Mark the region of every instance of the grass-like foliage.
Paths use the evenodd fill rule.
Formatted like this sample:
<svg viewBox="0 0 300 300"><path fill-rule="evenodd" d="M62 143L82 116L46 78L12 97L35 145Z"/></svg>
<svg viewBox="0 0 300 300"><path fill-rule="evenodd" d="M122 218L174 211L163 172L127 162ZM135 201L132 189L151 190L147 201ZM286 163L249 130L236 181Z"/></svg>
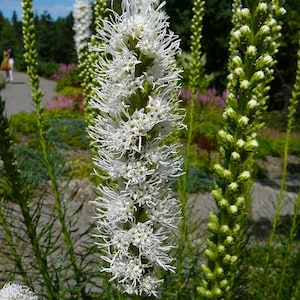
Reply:
<svg viewBox="0 0 300 300"><path fill-rule="evenodd" d="M300 299L300 224L299 220L300 194L296 180L297 166L290 163L291 155L300 157L300 141L296 117L300 94L300 46L298 53L297 73L287 112L285 131L275 120L283 121L282 114L267 113L270 86L276 64L276 55L280 48L281 16L285 11L277 0L233 1L226 91L220 92L208 87L210 75L205 74L205 55L202 51L202 22L205 15L205 1L194 0L190 54L180 56L179 39L171 31L163 7L165 3L157 0L122 0L118 13L106 10L106 1L96 0L92 5L85 1L77 0L74 7L74 28L78 65L61 65L55 75L61 94L42 106L42 92L39 87L39 67L35 41L35 32L32 0L23 0L23 34L26 64L32 90L33 113L22 112L7 119L5 112L5 103L0 96L0 282L0 295L6 299L111 299L228 299ZM263 184L273 184L269 190L276 199L274 207L264 198L254 200L257 176L264 177ZM279 157L282 162L281 180L270 176L263 166L271 156ZM268 214L262 218L256 210L264 212L263 204L257 209L257 201L267 204ZM182 88L179 83L180 73L177 63L185 67ZM89 29L94 26L97 30L94 36Z"/></svg>

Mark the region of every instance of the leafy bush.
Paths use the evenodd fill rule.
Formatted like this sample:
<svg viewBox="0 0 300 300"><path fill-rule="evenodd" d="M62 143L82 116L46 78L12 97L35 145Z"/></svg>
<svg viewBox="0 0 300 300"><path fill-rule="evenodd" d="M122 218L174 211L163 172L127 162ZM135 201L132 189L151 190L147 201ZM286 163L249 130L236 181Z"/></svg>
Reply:
<svg viewBox="0 0 300 300"><path fill-rule="evenodd" d="M29 182L34 185L38 185L41 181L49 180L49 174L44 162L42 153L40 150L30 147L25 147L22 145L16 146L16 151L17 159L19 166L22 170L22 178L27 180ZM56 151L52 151L50 157L52 162L58 166L54 169L55 171L55 176L62 174L63 170L62 166L65 164L64 160L60 153Z"/></svg>
<svg viewBox="0 0 300 300"><path fill-rule="evenodd" d="M202 191L210 191L213 185L213 178L211 174L207 174L205 171L194 166L189 166L188 171L187 184L186 188L189 193L194 193Z"/></svg>
<svg viewBox="0 0 300 300"><path fill-rule="evenodd" d="M246 262L249 266L245 274L245 279L246 285L240 295L241 299L276 299L278 289L278 285L281 278L282 267L286 253L284 246L276 246L271 249L264 245L256 245L251 247L246 256L245 255ZM293 299L292 296L297 285L297 278L299 278L298 271L300 264L300 257L299 252L295 251L291 256L291 258L289 262L287 274L285 278L284 291L285 299ZM265 270L265 256L268 251L270 255L270 264L268 267L267 274L264 274Z"/></svg>
<svg viewBox="0 0 300 300"><path fill-rule="evenodd" d="M82 88L80 87L66 86L60 90L60 94L66 96L71 96L75 97L79 94L82 94Z"/></svg>
<svg viewBox="0 0 300 300"><path fill-rule="evenodd" d="M86 149L88 146L87 136L85 130L85 121L82 115L78 112L64 109L53 109L45 112L47 123L49 137L56 147L63 148L67 148L74 147L78 149ZM11 116L10 121L10 129L14 132L29 135L31 138L30 143L29 141L30 146L36 148L37 143L36 143L34 138L31 134L35 133L37 124L36 118L34 113L21 112Z"/></svg>
<svg viewBox="0 0 300 300"><path fill-rule="evenodd" d="M93 165L91 160L87 160L86 158L82 157L78 157L76 158L71 158L70 165L70 170L68 171L68 175L72 178L89 178L92 173L93 169Z"/></svg>
<svg viewBox="0 0 300 300"><path fill-rule="evenodd" d="M31 113L23 111L19 113L11 116L10 119L10 127L15 131L17 131L23 133L32 133L36 131L37 123L36 117L34 113Z"/></svg>
<svg viewBox="0 0 300 300"><path fill-rule="evenodd" d="M56 90L59 92L65 88L67 86L75 87L79 87L81 86L79 74L79 71L77 67L72 65L72 68L66 69L69 71L59 73L56 75L58 79L57 84Z"/></svg>
<svg viewBox="0 0 300 300"><path fill-rule="evenodd" d="M57 68L58 64L57 63L52 61L48 62L43 61L39 61L38 66L38 74L43 77L50 78L51 78L53 74Z"/></svg>
<svg viewBox="0 0 300 300"><path fill-rule="evenodd" d="M259 135L258 138L259 148L258 146L257 157L259 158L263 158L269 155L278 157L282 157L284 152L285 137L284 135L278 136ZM289 153L295 155L299 156L300 154L300 136L295 136L290 138L289 151Z"/></svg>
<svg viewBox="0 0 300 300"><path fill-rule="evenodd" d="M48 119L63 118L73 119L78 118L83 118L82 112L74 110L68 110L56 108L51 110L46 110L44 113L46 118Z"/></svg>
<svg viewBox="0 0 300 300"><path fill-rule="evenodd" d="M89 145L87 135L85 129L85 121L81 118L73 119L63 118L58 119L49 119L49 129L48 136L53 144L57 147L62 148L69 148L73 147L77 149L88 149Z"/></svg>
<svg viewBox="0 0 300 300"><path fill-rule="evenodd" d="M267 127L280 130L284 130L286 127L286 116L284 112L285 111L274 111L276 110L268 112L265 116L265 121L266 127Z"/></svg>
<svg viewBox="0 0 300 300"><path fill-rule="evenodd" d="M217 139L217 134L221 127L222 118L222 114L225 103L226 94L224 91L220 96L217 92L215 88L210 88L204 93L198 92L196 96L195 103L194 113L193 118L194 118L192 134L192 144L197 145L198 149L202 149L207 151L209 155L218 148ZM189 89L181 89L180 96L183 100L186 107L188 117L190 115L189 111L191 106L189 106L191 99L191 93ZM187 118L187 124L190 122Z"/></svg>

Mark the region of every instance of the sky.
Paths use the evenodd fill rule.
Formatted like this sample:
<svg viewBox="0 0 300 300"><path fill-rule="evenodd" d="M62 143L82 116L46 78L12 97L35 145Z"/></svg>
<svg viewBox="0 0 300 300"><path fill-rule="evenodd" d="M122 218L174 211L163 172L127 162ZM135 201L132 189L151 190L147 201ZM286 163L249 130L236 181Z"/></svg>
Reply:
<svg viewBox="0 0 300 300"><path fill-rule="evenodd" d="M59 17L65 17L72 11L74 2L76 0L33 0L33 9L36 14L41 15L47 10L51 16L54 21ZM0 0L0 10L3 14L5 18L11 19L14 9L18 16L18 20L21 20L22 15L21 0Z"/></svg>

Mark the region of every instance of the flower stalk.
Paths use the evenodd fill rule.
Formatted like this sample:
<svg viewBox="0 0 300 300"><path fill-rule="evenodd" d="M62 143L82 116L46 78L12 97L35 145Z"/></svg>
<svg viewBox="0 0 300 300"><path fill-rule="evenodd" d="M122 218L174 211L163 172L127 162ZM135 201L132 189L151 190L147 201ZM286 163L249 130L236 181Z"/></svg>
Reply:
<svg viewBox="0 0 300 300"><path fill-rule="evenodd" d="M204 13L204 0L195 0L193 7L193 16L191 28L192 32L191 39L191 46L190 50L191 54L191 60L189 66L190 73L189 80L189 86L191 90L190 104L188 108L188 127L184 161L184 174L178 190L180 203L181 203L182 214L182 218L180 226L180 239L178 261L178 270L179 286L183 287L183 262L186 254L186 249L190 249L189 240L189 232L187 222L187 210L186 206L187 202L187 186L189 163L191 145L193 132L195 101L197 95L197 91L202 88L202 84L204 76L204 67L201 60L202 52L201 46L202 32L202 24Z"/></svg>
<svg viewBox="0 0 300 300"><path fill-rule="evenodd" d="M78 66L80 73L81 83L86 103L88 101L91 88L90 83L92 80L92 66L89 59L89 52L88 45L91 37L91 33L90 28L92 20L92 9L90 3L86 1L80 0L76 0L74 4L73 11L74 22L73 29L75 33L74 36L75 46L77 54L78 60Z"/></svg>
<svg viewBox="0 0 300 300"><path fill-rule="evenodd" d="M176 228L180 219L180 206L168 186L170 180L178 176L182 162L177 153L178 145L166 142L172 132L182 127L182 118L177 109L177 100L174 96L174 91L178 90L179 71L176 66L176 56L179 52L179 42L176 36L168 30L167 18L162 9L165 2L159 5L158 1L134 0L130 1L124 0L122 4L122 15L115 14L111 20L104 20L103 29L98 32L102 45L93 49L106 55L100 57L99 67L96 71L98 86L95 90L97 97L92 98L91 105L98 113L89 129L89 133L97 148L97 155L93 158L96 167L105 172L108 183L98 187L99 195L94 203L97 209L98 244L102 251L103 270L111 275L110 281L114 283L120 291L130 294L136 297L144 295L149 296L159 296L159 288L162 282L161 270L174 271L173 259L169 254L174 247L170 241L170 235Z"/></svg>
<svg viewBox="0 0 300 300"><path fill-rule="evenodd" d="M251 197L250 192L253 179L253 167L254 157L258 144L256 140L258 130L263 126L262 119L268 97L269 84L273 78L274 57L277 52L281 27L275 19L285 11L277 6L274 1L256 1L247 2L248 6L242 7L242 1L236 0L233 4L233 28L231 33L229 67L226 105L223 117L223 128L219 133L220 152L223 162L215 166L215 187L212 193L218 208L217 213L211 213L208 227L213 236L207 241L207 248L205 252L208 261L202 267L205 278L198 290L205 299L232 299L238 276L242 253L244 248L248 217L251 209Z"/></svg>
<svg viewBox="0 0 300 300"><path fill-rule="evenodd" d="M39 77L37 71L37 56L34 21L33 15L32 0L22 0L23 14L22 28L25 52L24 57L27 67L27 72L29 76L32 90L32 97L36 112L38 132L39 139L44 161L50 180L55 203L55 209L57 213L60 224L72 270L74 274L74 279L79 288L79 293L83 299L87 296L84 283L86 279L86 275L81 269L77 261L73 242L72 241L71 234L66 221L65 209L59 192L58 184L48 149L48 142L45 133L45 118L43 112L41 103L42 99L42 93L39 87ZM25 223L28 223L28 234L32 241L33 248L35 252L41 272L44 277L44 283L47 288L48 294L51 299L58 299L58 289L57 280L52 279L48 271L47 258L40 245L37 234L37 229L32 227L29 211L29 207L27 204L25 208L28 220L25 219Z"/></svg>
<svg viewBox="0 0 300 300"><path fill-rule="evenodd" d="M299 46L297 54L297 65L296 78L293 89L288 109L287 124L287 128L286 132L284 152L283 159L283 172L282 176L280 192L275 214L271 233L269 241L269 248L273 247L273 242L275 233L277 226L282 205L283 193L285 189L286 181L287 170L289 149L290 137L293 125L295 122L295 117L297 110L297 106L299 102L300 98L300 38L299 40ZM284 281L286 275L288 263L290 263L292 250L295 239L295 235L297 228L297 224L299 216L300 208L300 191L298 194L294 208L291 225L288 238L286 245L286 254L283 261L281 274L279 284L278 293L277 291L276 299L282 299L283 295ZM297 299L298 288L295 288L294 299Z"/></svg>

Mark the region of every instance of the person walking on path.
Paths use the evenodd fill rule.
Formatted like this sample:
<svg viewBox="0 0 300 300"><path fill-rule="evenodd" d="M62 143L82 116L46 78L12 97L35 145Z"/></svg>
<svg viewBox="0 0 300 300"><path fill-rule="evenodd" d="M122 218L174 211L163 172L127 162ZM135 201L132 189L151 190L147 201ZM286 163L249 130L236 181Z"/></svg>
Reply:
<svg viewBox="0 0 300 300"><path fill-rule="evenodd" d="M5 56L8 60L9 64L9 69L4 71L6 72L6 81L8 82L12 82L14 78L14 52L12 48L10 47L8 43L5 43L4 46L4 58Z"/></svg>

